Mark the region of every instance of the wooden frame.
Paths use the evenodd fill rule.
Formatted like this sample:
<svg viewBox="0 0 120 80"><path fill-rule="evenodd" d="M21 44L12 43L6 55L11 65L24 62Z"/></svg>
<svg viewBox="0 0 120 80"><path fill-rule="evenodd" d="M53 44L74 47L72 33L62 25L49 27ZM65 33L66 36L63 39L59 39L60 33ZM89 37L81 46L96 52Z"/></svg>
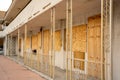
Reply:
<svg viewBox="0 0 120 80"><path fill-rule="evenodd" d="M72 0L66 0L66 80L70 80L72 80L72 64L73 66L72 61L73 61L72 58L72 11L73 13L72 8ZM68 66L69 62L68 64L69 60L70 59L70 74L69 74L68 73ZM69 77L71 78L69 79L68 76L69 75L71 75ZM70 54L70 57L69 56Z"/></svg>

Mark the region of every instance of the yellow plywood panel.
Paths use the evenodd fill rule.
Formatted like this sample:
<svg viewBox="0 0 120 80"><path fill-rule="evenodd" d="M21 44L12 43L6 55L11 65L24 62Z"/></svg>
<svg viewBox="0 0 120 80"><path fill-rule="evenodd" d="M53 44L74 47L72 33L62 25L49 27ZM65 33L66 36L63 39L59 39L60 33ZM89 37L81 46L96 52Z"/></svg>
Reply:
<svg viewBox="0 0 120 80"><path fill-rule="evenodd" d="M37 35L33 35L32 38L32 50L36 49L37 51L38 43L37 44L38 40L36 39L38 39Z"/></svg>
<svg viewBox="0 0 120 80"><path fill-rule="evenodd" d="M78 68L78 69L82 70L86 69L84 68L85 62L84 63L85 56L85 52L75 51L74 54L74 59L75 57L74 64L74 68ZM76 60L77 59L79 60Z"/></svg>
<svg viewBox="0 0 120 80"><path fill-rule="evenodd" d="M95 26L100 26L101 24L101 15L96 15L95 18Z"/></svg>
<svg viewBox="0 0 120 80"><path fill-rule="evenodd" d="M27 37L25 46L27 47L24 49L30 49L30 37Z"/></svg>
<svg viewBox="0 0 120 80"><path fill-rule="evenodd" d="M89 17L88 20L88 27L94 27L95 23L95 17Z"/></svg>
<svg viewBox="0 0 120 80"><path fill-rule="evenodd" d="M61 31L59 30L55 32L55 51L60 51L61 49L62 42L61 37Z"/></svg>
<svg viewBox="0 0 120 80"><path fill-rule="evenodd" d="M77 51L86 52L86 36L87 36L86 32L87 28L86 25L79 25L81 26L77 26L73 27L72 32L72 36L73 34L72 39L72 43L73 47L72 45L72 51Z"/></svg>
<svg viewBox="0 0 120 80"><path fill-rule="evenodd" d="M88 20L88 60L91 61L96 62L96 63L89 62L88 65L88 74L95 77L100 78L101 70L100 72L101 68L100 63L97 63L102 61L101 60L101 19L100 15L95 15L97 16L90 17Z"/></svg>
<svg viewBox="0 0 120 80"><path fill-rule="evenodd" d="M49 52L49 46L50 38L50 34L49 30L45 30L43 33L43 40L44 44L43 42L44 47L43 50L44 54L48 54Z"/></svg>
<svg viewBox="0 0 120 80"><path fill-rule="evenodd" d="M38 35L38 49L41 49L42 45L41 47L41 32L39 32Z"/></svg>
<svg viewBox="0 0 120 80"><path fill-rule="evenodd" d="M91 60L95 60L96 61L97 60L101 61L100 60L101 46L100 48L101 44L101 19L99 15L91 17L88 19L88 26L89 24L88 29L88 59ZM94 26L92 25L90 24L94 24Z"/></svg>

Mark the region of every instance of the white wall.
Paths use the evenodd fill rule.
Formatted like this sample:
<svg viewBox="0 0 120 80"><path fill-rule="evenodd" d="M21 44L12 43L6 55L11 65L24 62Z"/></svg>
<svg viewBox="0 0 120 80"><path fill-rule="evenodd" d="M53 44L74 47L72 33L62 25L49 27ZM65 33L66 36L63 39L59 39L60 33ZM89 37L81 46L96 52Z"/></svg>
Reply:
<svg viewBox="0 0 120 80"><path fill-rule="evenodd" d="M0 31L0 38L3 38L5 35L4 31Z"/></svg>
<svg viewBox="0 0 120 80"><path fill-rule="evenodd" d="M120 80L120 0L114 0L114 7L113 16L114 14L113 18L114 22L113 20L112 34L112 65L113 69L112 67L113 73L113 79L111 80Z"/></svg>

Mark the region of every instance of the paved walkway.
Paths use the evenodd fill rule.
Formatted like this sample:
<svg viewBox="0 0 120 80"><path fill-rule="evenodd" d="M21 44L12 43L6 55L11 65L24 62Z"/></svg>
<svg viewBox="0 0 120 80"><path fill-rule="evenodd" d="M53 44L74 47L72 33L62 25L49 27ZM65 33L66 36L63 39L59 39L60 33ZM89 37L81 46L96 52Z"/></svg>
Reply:
<svg viewBox="0 0 120 80"><path fill-rule="evenodd" d="M0 80L46 80L40 77L40 76L33 72L29 70L28 70L22 66L11 60L4 56L1 56L0 54Z"/></svg>

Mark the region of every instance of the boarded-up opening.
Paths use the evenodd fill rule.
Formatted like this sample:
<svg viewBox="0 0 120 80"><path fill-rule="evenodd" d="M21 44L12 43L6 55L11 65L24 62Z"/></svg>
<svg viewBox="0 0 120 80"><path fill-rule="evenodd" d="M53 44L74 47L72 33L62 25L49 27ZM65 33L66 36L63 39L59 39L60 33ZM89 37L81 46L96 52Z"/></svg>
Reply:
<svg viewBox="0 0 120 80"><path fill-rule="evenodd" d="M43 33L43 47L44 45L43 49L43 53L46 55L50 54L49 53L49 46L50 38L50 34L49 30L45 30Z"/></svg>
<svg viewBox="0 0 120 80"><path fill-rule="evenodd" d="M88 61L89 59L88 66L88 74L92 76L100 78L101 70L101 63L100 65L101 59L101 16L99 15L91 17L88 19Z"/></svg>
<svg viewBox="0 0 120 80"><path fill-rule="evenodd" d="M38 39L37 35L33 35L32 38L32 50L37 50L38 46Z"/></svg>
<svg viewBox="0 0 120 80"><path fill-rule="evenodd" d="M41 32L39 32L37 38L38 36L38 50L40 50L42 46L41 45Z"/></svg>
<svg viewBox="0 0 120 80"><path fill-rule="evenodd" d="M74 64L74 68L77 69L84 70L85 68L85 61L84 63L85 56L85 52L76 51L75 53L74 51L74 59L75 57Z"/></svg>
<svg viewBox="0 0 120 80"><path fill-rule="evenodd" d="M61 31L59 30L55 32L55 51L60 51L61 49L62 44L61 35Z"/></svg>
<svg viewBox="0 0 120 80"><path fill-rule="evenodd" d="M30 37L27 37L26 42L25 48L26 47L25 49L27 50L30 49L30 45L31 47L30 42L31 42Z"/></svg>
<svg viewBox="0 0 120 80"><path fill-rule="evenodd" d="M86 25L81 25L73 27L72 32L72 36L73 34L72 39L72 50L74 53L74 68L81 69L79 70L84 70L85 68L84 69L85 65L84 67L85 63L84 60L85 60L86 46L86 40L87 32L86 34L87 29Z"/></svg>

